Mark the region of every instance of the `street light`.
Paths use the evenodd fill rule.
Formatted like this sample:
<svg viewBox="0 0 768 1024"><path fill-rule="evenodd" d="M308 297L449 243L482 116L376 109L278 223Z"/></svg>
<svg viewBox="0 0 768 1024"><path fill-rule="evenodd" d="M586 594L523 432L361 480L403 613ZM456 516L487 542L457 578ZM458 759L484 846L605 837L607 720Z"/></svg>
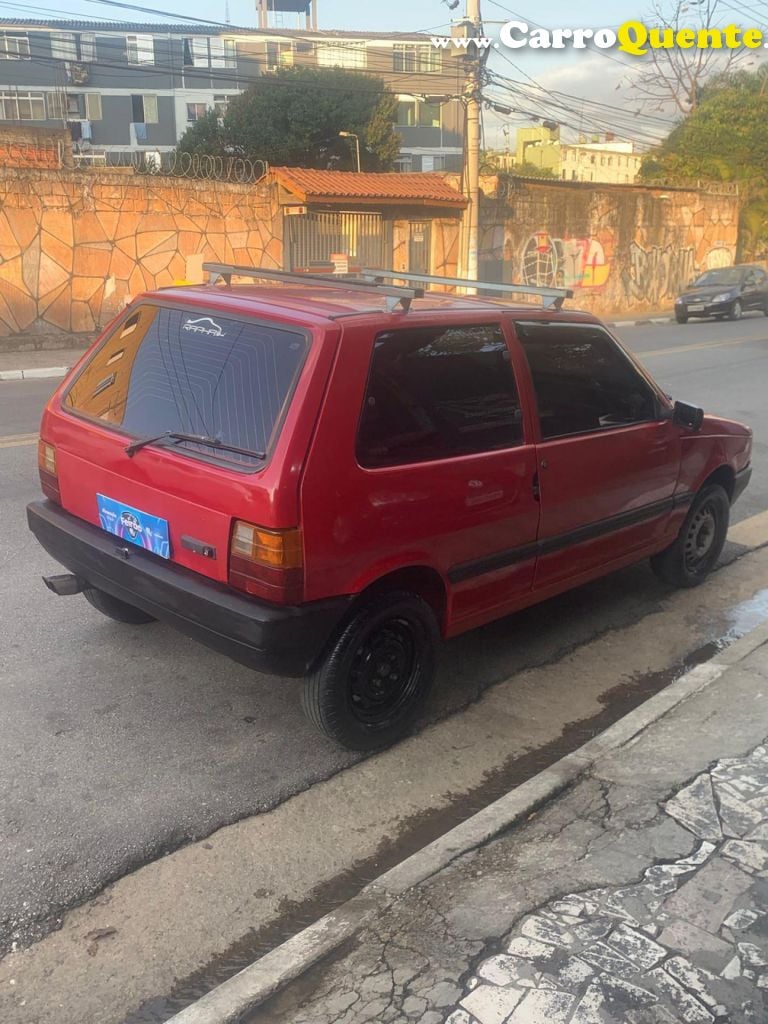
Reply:
<svg viewBox="0 0 768 1024"><path fill-rule="evenodd" d="M358 174L361 170L359 135L346 131L341 131L338 133L341 138L355 138L356 152L357 168Z"/></svg>

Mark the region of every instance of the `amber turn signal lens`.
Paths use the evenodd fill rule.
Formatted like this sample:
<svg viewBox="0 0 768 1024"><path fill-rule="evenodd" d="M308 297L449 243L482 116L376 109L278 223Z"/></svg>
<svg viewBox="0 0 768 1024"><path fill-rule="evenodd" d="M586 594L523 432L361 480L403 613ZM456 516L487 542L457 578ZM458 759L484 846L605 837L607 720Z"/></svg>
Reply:
<svg viewBox="0 0 768 1024"><path fill-rule="evenodd" d="M56 464L56 451L54 447L41 439L38 442L38 465L41 470L55 477L57 475Z"/></svg>
<svg viewBox="0 0 768 1024"><path fill-rule="evenodd" d="M250 562L279 569L292 569L301 568L303 561L301 534L299 530L293 529L278 531L264 529L243 521L235 521L230 552L232 557L244 559Z"/></svg>

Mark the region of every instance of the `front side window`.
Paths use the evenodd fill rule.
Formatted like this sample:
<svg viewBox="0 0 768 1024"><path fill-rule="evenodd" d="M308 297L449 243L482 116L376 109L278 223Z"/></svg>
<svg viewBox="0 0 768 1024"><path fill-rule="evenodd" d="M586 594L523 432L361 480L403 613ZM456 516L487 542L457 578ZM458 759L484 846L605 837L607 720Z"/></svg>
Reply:
<svg viewBox="0 0 768 1024"><path fill-rule="evenodd" d="M499 325L410 328L385 333L376 338L357 440L357 459L363 467L376 467L448 458L512 447L523 442L521 407L506 342Z"/></svg>
<svg viewBox="0 0 768 1024"><path fill-rule="evenodd" d="M173 449L251 468L264 464L256 453L270 451L306 354L307 340L303 334L269 325L219 316L218 312L145 305L130 315L94 354L73 383L64 400L66 408L143 438L172 431L218 439L222 443L242 449L244 453L222 452L187 441L175 443Z"/></svg>
<svg viewBox="0 0 768 1024"><path fill-rule="evenodd" d="M650 386L628 357L603 329L587 324L531 322L516 324L516 331L527 358L535 390L542 435L545 439L602 430L652 420L656 414L656 398Z"/></svg>

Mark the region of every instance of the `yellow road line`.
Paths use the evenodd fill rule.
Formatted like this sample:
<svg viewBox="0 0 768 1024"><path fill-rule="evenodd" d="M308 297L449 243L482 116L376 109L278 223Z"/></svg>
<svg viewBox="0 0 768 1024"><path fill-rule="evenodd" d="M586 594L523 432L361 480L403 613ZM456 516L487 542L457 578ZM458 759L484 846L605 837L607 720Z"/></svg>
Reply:
<svg viewBox="0 0 768 1024"><path fill-rule="evenodd" d="M691 344L660 349L635 352L635 355L641 360L656 356L671 355L685 352L733 346L758 342L765 340L760 338L740 338L715 341L695 343Z"/></svg>
<svg viewBox="0 0 768 1024"><path fill-rule="evenodd" d="M22 434L0 437L0 448L9 448L36 444L38 440L38 433L31 433L27 434Z"/></svg>

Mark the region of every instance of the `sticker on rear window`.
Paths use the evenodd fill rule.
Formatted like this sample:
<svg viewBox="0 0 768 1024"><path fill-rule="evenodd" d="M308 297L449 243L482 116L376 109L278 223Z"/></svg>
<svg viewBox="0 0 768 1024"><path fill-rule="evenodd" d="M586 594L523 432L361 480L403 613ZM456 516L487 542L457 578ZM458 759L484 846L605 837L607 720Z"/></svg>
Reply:
<svg viewBox="0 0 768 1024"><path fill-rule="evenodd" d="M225 333L222 327L211 318L206 317L193 320L191 319L186 321L183 327L183 331L199 334L209 335L217 337L224 337Z"/></svg>

